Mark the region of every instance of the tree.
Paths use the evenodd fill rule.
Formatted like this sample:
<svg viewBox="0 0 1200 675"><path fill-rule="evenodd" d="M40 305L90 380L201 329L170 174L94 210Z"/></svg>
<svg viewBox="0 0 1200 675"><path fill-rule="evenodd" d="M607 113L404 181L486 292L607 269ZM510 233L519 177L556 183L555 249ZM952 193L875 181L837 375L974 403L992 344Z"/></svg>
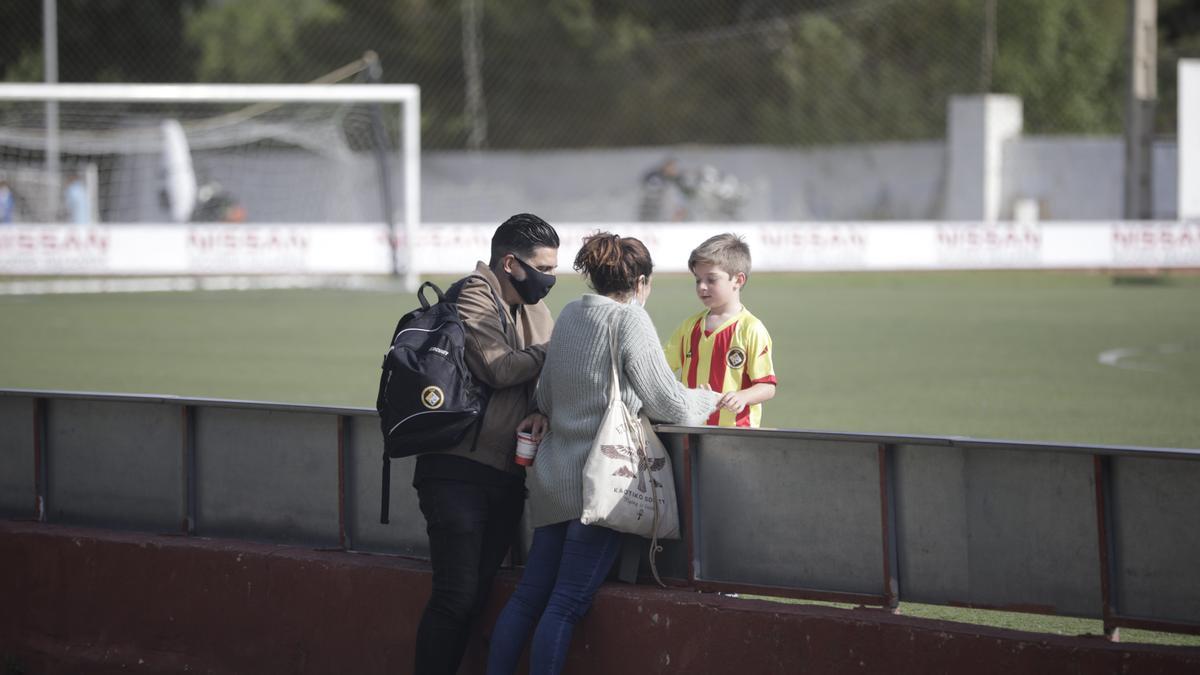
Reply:
<svg viewBox="0 0 1200 675"><path fill-rule="evenodd" d="M317 78L341 64L331 64L327 53L306 38L319 35L343 19L345 13L330 0L257 0L252 3L233 2L213 3L196 9L187 16L186 38L198 54L195 69L197 80L212 82L300 82Z"/></svg>
<svg viewBox="0 0 1200 675"><path fill-rule="evenodd" d="M1058 133L1111 134L1120 132L1124 115L1125 70L1127 4L1125 0L1005 0L998 5L998 51L995 70L995 90L1020 96L1024 103L1025 129L1034 133Z"/></svg>
<svg viewBox="0 0 1200 675"><path fill-rule="evenodd" d="M63 82L183 82L192 79L192 53L182 47L183 14L201 0L177 0L173 2L129 2L122 0L57 0L59 80ZM0 3L0 75L6 81L39 81L44 79L42 32L42 3L37 0L19 0Z"/></svg>
<svg viewBox="0 0 1200 675"><path fill-rule="evenodd" d="M950 95L977 93L983 86L1024 99L1026 129L1034 133L1118 133L1122 127L1126 81L1126 0L997 0L997 50L989 71L981 55L988 24L981 0L660 0L559 0L509 0L482 3L482 81L492 149L699 143L819 144L939 138L944 134L946 102ZM386 82L416 83L422 87L423 144L430 148L461 148L467 145L462 2L422 0L161 0L59 0L61 81L152 81L303 82L320 77L374 50L379 54ZM1193 0L1160 0L1160 130L1174 129L1175 59L1200 55L1200 5ZM0 2L0 75L9 80L41 80L41 6L38 0Z"/></svg>

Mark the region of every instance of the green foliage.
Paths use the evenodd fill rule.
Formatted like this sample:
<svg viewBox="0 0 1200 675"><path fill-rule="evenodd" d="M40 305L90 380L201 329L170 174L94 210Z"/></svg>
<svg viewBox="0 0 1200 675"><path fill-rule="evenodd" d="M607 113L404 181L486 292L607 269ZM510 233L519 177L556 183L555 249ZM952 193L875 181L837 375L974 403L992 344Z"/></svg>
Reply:
<svg viewBox="0 0 1200 675"><path fill-rule="evenodd" d="M267 82L312 79L320 75L327 64L312 65L309 61L304 37L307 31L319 31L342 17L342 11L328 0L257 0L253 3L228 2L208 5L189 14L186 31L187 41L197 49L196 78L201 81L230 82Z"/></svg>
<svg viewBox="0 0 1200 675"><path fill-rule="evenodd" d="M863 141L937 138L943 134L948 96L977 91L983 75L980 62L985 28L981 3L965 0L915 0L906 3L808 2L797 7L735 0L712 0L703 4L570 1L551 4L517 0L482 4L485 93L491 146L521 148L700 143L826 144ZM470 124L464 115L461 4L410 0L383 5L365 0L308 0L298 8L279 0L252 4L210 4L190 17L187 35L201 54L198 71L203 80L268 81L308 79L358 57L367 47L380 53L387 81L417 82L423 89L425 146L462 147ZM1027 127L1032 132L1108 133L1120 128L1124 7L1121 0L1055 0L1010 0L998 4L998 45L992 89L1025 99Z"/></svg>
<svg viewBox="0 0 1200 675"><path fill-rule="evenodd" d="M1119 133L1122 125L1125 81L1127 3L1121 0L1007 0L999 5L999 43L995 74L995 90L1020 96L1024 103L1026 129L1034 133Z"/></svg>
<svg viewBox="0 0 1200 675"><path fill-rule="evenodd" d="M863 47L843 31L839 25L826 17L819 15L797 21L790 34L775 36L781 43L770 64L781 85L776 90L773 99L755 106L757 126L770 131L767 141L810 143L819 143L830 137L833 130L844 123L847 127L860 128L865 120L854 85L865 59ZM835 88L822 87L827 82L839 83Z"/></svg>
<svg viewBox="0 0 1200 675"><path fill-rule="evenodd" d="M40 81L44 79L43 60L41 54L31 50L27 50L16 55L15 59L4 72L5 81L17 82Z"/></svg>
<svg viewBox="0 0 1200 675"><path fill-rule="evenodd" d="M195 54L182 47L183 14L204 0L176 0L172 2L133 2L121 0L57 0L59 82L178 82L191 80L191 64ZM0 79L7 81L39 80L43 78L42 3L31 0L0 2Z"/></svg>
<svg viewBox="0 0 1200 675"><path fill-rule="evenodd" d="M988 90L1022 97L1028 133L1112 134L1121 131L1127 82L1127 0L995 0L995 24L990 24L982 0L795 0L605 0L474 2L481 12L482 78L490 147L519 149L695 143L822 145L853 142L941 138L949 96ZM463 2L420 0L295 0L138 2L134 0L59 0L60 81L143 81L302 82L318 78L374 49L380 56L386 82L414 82L422 86L423 146L430 148L464 148L471 125L465 114ZM1174 131L1176 59L1200 56L1200 4L1192 0L1159 0L1159 130ZM40 2L0 2L0 77L14 82L42 78ZM992 60L983 51L990 30L997 46Z"/></svg>

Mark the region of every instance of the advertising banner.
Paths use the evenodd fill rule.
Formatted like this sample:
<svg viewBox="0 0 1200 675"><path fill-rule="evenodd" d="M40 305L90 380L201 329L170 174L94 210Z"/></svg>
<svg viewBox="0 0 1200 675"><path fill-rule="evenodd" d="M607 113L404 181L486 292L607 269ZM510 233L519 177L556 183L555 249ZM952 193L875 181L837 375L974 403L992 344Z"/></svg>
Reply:
<svg viewBox="0 0 1200 675"><path fill-rule="evenodd" d="M685 272L690 251L711 235L729 231L743 236L751 248L755 271L866 271L875 270L1200 268L1200 221L1110 221L1021 223L908 221L904 222L773 223L556 223L562 244L559 254L560 269L569 269L584 238L600 230L639 238L647 245L660 272ZM0 276L260 275L385 275L393 270L393 243L402 267L409 261L408 238L377 224L311 224L19 225L0 226ZM494 223L425 224L416 234L411 258L419 273L459 274L488 258Z"/></svg>

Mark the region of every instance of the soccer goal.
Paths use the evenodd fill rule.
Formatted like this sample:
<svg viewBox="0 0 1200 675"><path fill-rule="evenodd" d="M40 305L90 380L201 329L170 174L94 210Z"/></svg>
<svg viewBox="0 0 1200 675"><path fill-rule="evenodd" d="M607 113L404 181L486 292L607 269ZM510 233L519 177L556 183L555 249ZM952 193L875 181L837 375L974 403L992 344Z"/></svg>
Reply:
<svg viewBox="0 0 1200 675"><path fill-rule="evenodd" d="M329 232L332 225L385 226L379 239L390 248L391 270L415 287L417 270L411 252L420 220L419 88L414 85L354 84L226 85L0 84L0 198L9 200L0 217L16 224L158 225L229 224L320 227Z"/></svg>

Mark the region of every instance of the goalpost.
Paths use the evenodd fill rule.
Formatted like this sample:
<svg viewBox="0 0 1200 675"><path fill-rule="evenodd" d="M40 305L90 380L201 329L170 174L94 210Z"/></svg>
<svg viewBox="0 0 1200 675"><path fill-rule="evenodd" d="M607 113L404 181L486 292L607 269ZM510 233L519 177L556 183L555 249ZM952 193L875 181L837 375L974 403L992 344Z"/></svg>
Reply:
<svg viewBox="0 0 1200 675"><path fill-rule="evenodd" d="M9 198L8 222L26 224L103 222L107 226L217 223L333 225L346 223L385 225L392 272L403 276L407 287L417 287L418 263L412 254L420 222L420 94L418 85L354 84L28 84L0 84L0 199ZM399 114L380 115L399 106Z"/></svg>

